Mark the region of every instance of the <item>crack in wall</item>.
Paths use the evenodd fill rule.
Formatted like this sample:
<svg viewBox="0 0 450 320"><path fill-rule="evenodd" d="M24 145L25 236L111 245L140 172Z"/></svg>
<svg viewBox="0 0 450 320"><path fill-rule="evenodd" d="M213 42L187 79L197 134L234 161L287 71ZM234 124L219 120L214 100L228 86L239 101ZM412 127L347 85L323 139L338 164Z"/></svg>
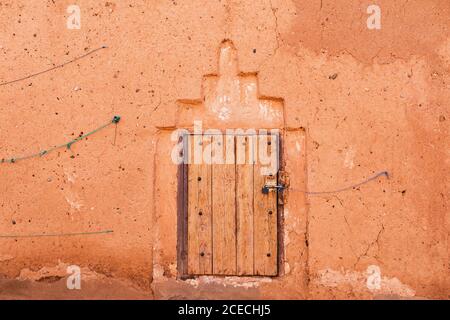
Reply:
<svg viewBox="0 0 450 320"><path fill-rule="evenodd" d="M275 56L280 48L283 41L282 42L281 36L279 30L278 18L276 13L278 9L273 6L273 4L272 0L269 0L270 8L271 11L273 16L274 25L274 29L276 46L273 51L263 62L258 65L258 69L261 70L263 65L265 65L270 58Z"/></svg>
<svg viewBox="0 0 450 320"><path fill-rule="evenodd" d="M275 37L277 45L277 46L274 51L273 55L275 55L280 46L280 36L278 24L278 18L276 14L278 8L274 8L272 1L273 0L269 0L272 13L274 18L275 24Z"/></svg>
<svg viewBox="0 0 450 320"><path fill-rule="evenodd" d="M381 227L377 235L376 239L369 244L366 249L362 254L357 257L357 260L354 265L354 268L356 268L362 257L367 257L367 255L372 246L376 244L379 251L379 243L380 237L382 233L384 230L384 226L385 225L381 224ZM373 257L376 259L376 256Z"/></svg>

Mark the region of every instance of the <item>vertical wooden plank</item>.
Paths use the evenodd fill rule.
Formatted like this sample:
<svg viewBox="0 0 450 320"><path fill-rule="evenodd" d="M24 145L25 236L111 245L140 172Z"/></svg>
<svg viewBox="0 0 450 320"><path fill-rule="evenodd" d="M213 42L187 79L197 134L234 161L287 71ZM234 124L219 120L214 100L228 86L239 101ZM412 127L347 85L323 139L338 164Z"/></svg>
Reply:
<svg viewBox="0 0 450 320"><path fill-rule="evenodd" d="M212 166L212 199L213 207L212 211L213 231L213 273L219 275L232 275L236 274L236 229L235 186L236 182L235 171L234 137L227 135L213 135L212 147L213 159L218 159L214 157L216 152L220 152L223 156L222 163L214 163ZM234 159L231 164L225 163L229 151L228 158ZM225 139L232 139L231 143L226 143ZM232 149L224 147L231 145Z"/></svg>
<svg viewBox="0 0 450 320"><path fill-rule="evenodd" d="M253 180L254 152L255 136L247 135L249 136L236 136L236 196L237 244L237 275L254 275L253 242Z"/></svg>
<svg viewBox="0 0 450 320"><path fill-rule="evenodd" d="M194 151L201 150L208 146L211 141L211 136L190 135L188 142L189 146L188 185L188 273L193 275L212 274L212 210L211 181L211 165L204 162L203 158L199 154L196 159L201 159L201 163L194 163ZM204 147L201 149L198 146Z"/></svg>
<svg viewBox="0 0 450 320"><path fill-rule="evenodd" d="M188 274L187 265L187 255L188 251L187 240L188 236L187 219L187 185L188 181L187 170L187 163L183 163L178 166L178 179L177 202L177 265L178 275L184 278ZM183 141L184 146L183 153L187 152L186 151L187 143ZM182 138L187 141L187 136Z"/></svg>
<svg viewBox="0 0 450 320"><path fill-rule="evenodd" d="M271 176L263 175L262 168L266 168L270 165L261 163L261 155L265 154L271 157L272 161L278 160L278 140L276 135L258 135L258 157L254 167L254 271L256 275L274 276L277 275L277 196L277 190L271 189L266 195L262 191L263 186L267 183L276 185L277 174L275 173ZM277 147L274 155L272 151L272 147ZM259 149L266 148L267 153Z"/></svg>

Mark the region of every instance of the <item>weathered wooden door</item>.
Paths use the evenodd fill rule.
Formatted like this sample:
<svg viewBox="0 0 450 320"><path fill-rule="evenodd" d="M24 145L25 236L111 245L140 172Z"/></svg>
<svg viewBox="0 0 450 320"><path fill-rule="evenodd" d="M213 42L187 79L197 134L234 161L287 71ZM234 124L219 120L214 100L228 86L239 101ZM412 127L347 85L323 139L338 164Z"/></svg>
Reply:
<svg viewBox="0 0 450 320"><path fill-rule="evenodd" d="M229 135L186 135L185 151L188 159L187 170L187 272L191 275L249 275L276 276L278 271L277 264L278 249L277 240L277 175L279 163L279 138L277 134L251 134Z"/></svg>

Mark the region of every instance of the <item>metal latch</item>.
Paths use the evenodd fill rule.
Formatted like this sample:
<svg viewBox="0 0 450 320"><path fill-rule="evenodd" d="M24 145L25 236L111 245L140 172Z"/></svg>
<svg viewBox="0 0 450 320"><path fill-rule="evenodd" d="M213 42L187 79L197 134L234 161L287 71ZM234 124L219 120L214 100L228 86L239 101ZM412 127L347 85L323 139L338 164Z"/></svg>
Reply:
<svg viewBox="0 0 450 320"><path fill-rule="evenodd" d="M263 194L268 194L271 189L273 189L279 191L283 191L286 187L282 185L267 185L267 184L263 186L262 191Z"/></svg>

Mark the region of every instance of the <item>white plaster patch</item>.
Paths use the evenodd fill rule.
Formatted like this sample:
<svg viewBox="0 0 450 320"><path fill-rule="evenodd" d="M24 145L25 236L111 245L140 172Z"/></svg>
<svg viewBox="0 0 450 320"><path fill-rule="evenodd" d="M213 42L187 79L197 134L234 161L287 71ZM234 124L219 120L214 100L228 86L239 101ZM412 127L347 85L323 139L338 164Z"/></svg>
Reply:
<svg viewBox="0 0 450 320"><path fill-rule="evenodd" d="M347 151L345 155L344 163L344 167L351 169L354 167L354 158L356 153L351 146Z"/></svg>
<svg viewBox="0 0 450 320"><path fill-rule="evenodd" d="M154 264L153 267L153 277L156 279L166 278L164 276L164 269L161 265L157 264Z"/></svg>
<svg viewBox="0 0 450 320"><path fill-rule="evenodd" d="M76 210L79 211L83 205L81 201L82 200L77 199L77 197L76 196L72 194L67 194L69 195L65 195L66 202L70 205L71 208Z"/></svg>
<svg viewBox="0 0 450 320"><path fill-rule="evenodd" d="M265 101L260 101L259 104L259 113L262 119L269 120L267 121L272 121L278 119L280 119L282 116L281 112L275 109L271 106L269 102Z"/></svg>
<svg viewBox="0 0 450 320"><path fill-rule="evenodd" d="M245 86L244 95L244 103L248 105L254 101L252 101L256 96L256 83L250 83Z"/></svg>
<svg viewBox="0 0 450 320"><path fill-rule="evenodd" d="M290 273L290 270L291 272L290 266L288 262L285 262L284 265L284 272L286 275Z"/></svg>
<svg viewBox="0 0 450 320"><path fill-rule="evenodd" d="M263 118L267 118L269 116L269 112L268 107L267 105L263 103L259 103L259 111L262 117Z"/></svg>
<svg viewBox="0 0 450 320"><path fill-rule="evenodd" d="M199 284L199 283L198 279L189 279L185 280L186 283L196 288L198 288Z"/></svg>
<svg viewBox="0 0 450 320"><path fill-rule="evenodd" d="M260 283L265 283L272 282L272 279L268 277L257 277L259 278L251 277L241 277L237 276L223 277L205 276L201 276L194 280L197 281L186 282L195 287L197 287L201 284L217 284L225 286L241 287L246 288L252 288L259 287Z"/></svg>
<svg viewBox="0 0 450 320"><path fill-rule="evenodd" d="M445 42L444 42L442 46L438 49L438 53L441 58L447 66L450 66L450 38Z"/></svg>
<svg viewBox="0 0 450 320"><path fill-rule="evenodd" d="M289 210L286 208L284 208L283 213L285 219L289 217Z"/></svg>
<svg viewBox="0 0 450 320"><path fill-rule="evenodd" d="M0 255L0 262L2 262L14 259L14 256L6 254L7 255Z"/></svg>
<svg viewBox="0 0 450 320"><path fill-rule="evenodd" d="M74 183L76 179L76 174L74 173L69 172L71 171L67 171L65 170L64 172L67 178L67 181L73 184Z"/></svg>
<svg viewBox="0 0 450 320"><path fill-rule="evenodd" d="M284 231L284 245L286 248L289 244L290 243L289 232L287 229L285 233Z"/></svg>
<svg viewBox="0 0 450 320"><path fill-rule="evenodd" d="M367 269L367 278L366 285L369 290L380 290L381 288L381 271L379 267L375 265L369 265Z"/></svg>
<svg viewBox="0 0 450 320"><path fill-rule="evenodd" d="M58 277L63 278L67 277L67 269L71 264L58 261L57 265L49 267L43 267L36 271L28 269L29 268L22 269L19 275L16 279L22 281L27 280L38 281L44 278L51 277ZM106 276L95 272L86 267L81 267L81 273L82 281L94 280L101 279L105 279Z"/></svg>
<svg viewBox="0 0 450 320"><path fill-rule="evenodd" d="M228 95L223 95L218 97L217 96L216 103L214 103L212 107L212 111L217 114L218 118L222 120L226 120L230 118L231 114L231 110L226 106L230 104L231 100L231 99Z"/></svg>
<svg viewBox="0 0 450 320"><path fill-rule="evenodd" d="M331 287L336 287L340 285L351 285L355 290L364 291L369 291L372 293L388 295L397 295L405 297L412 297L416 295L415 290L404 284L396 277L391 278L381 275L380 267L372 265L368 267L367 272L362 272L346 270L345 272L334 270L327 268L318 272L318 278L312 280L320 285Z"/></svg>
<svg viewBox="0 0 450 320"><path fill-rule="evenodd" d="M296 234L300 234L301 232L302 227L300 225L300 218L296 215L290 215L290 213L287 208L285 208L283 214L284 212L284 218L286 223L285 226L286 230L285 235L285 245L290 242L288 238L288 233L292 232Z"/></svg>
<svg viewBox="0 0 450 320"><path fill-rule="evenodd" d="M221 107L218 113L218 115L219 119L224 120L226 120L230 118L230 114L231 114L230 110L226 107Z"/></svg>

